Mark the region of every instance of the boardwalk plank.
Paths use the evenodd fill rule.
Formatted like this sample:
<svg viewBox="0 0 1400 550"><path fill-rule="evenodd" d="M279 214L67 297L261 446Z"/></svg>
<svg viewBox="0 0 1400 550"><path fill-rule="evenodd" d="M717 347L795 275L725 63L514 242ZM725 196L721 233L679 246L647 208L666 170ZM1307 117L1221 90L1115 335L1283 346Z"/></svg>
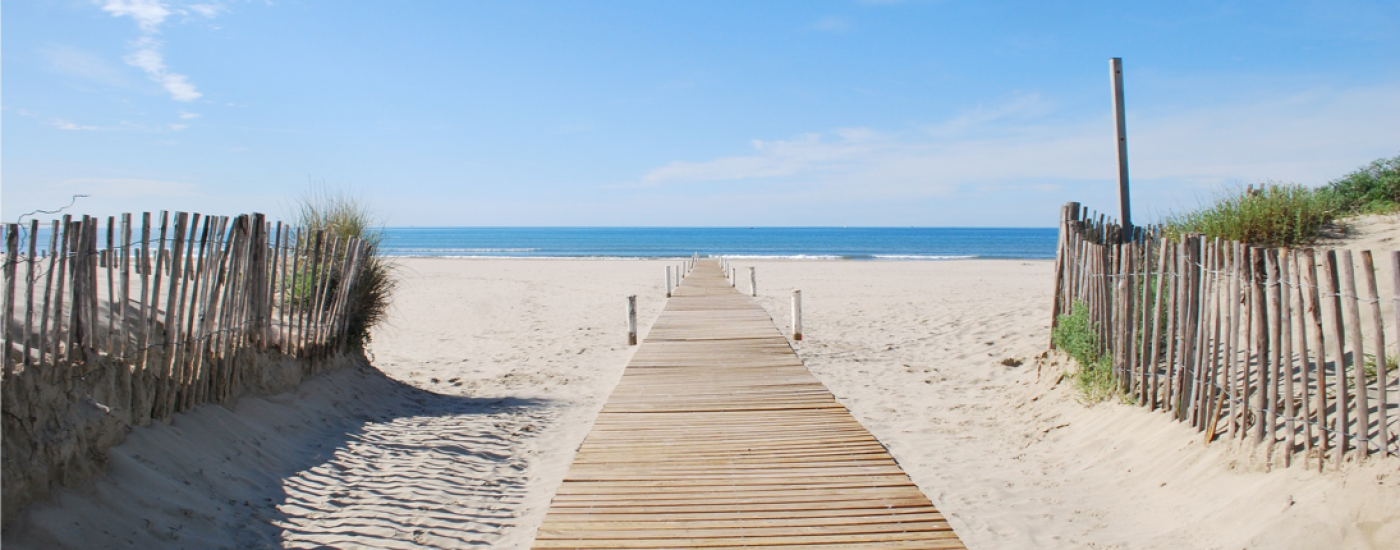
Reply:
<svg viewBox="0 0 1400 550"><path fill-rule="evenodd" d="M729 286L716 262L701 262L674 292L584 441L540 528L534 548L725 548L840 549L965 548L943 515L923 495L885 449L805 367L761 306Z"/></svg>

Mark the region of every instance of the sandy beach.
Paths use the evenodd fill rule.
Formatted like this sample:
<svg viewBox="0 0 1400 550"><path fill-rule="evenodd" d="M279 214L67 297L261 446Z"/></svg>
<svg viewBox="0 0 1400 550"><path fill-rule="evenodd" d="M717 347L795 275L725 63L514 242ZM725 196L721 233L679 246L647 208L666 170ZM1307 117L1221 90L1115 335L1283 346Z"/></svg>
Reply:
<svg viewBox="0 0 1400 550"><path fill-rule="evenodd" d="M109 474L33 507L4 533L4 545L15 548L396 548L527 548L571 459L632 353L625 343L624 298L637 294L642 335L664 303L664 262L406 259L390 323L375 332L369 365L360 365L306 382L293 394L242 400L233 412L214 405L135 432L110 454ZM845 261L734 262L735 267L757 266L760 301L782 329L788 322L788 296L794 287L803 290L805 339L794 346L808 366L891 452L972 548L1400 548L1400 476L1393 461L1377 461L1323 474L1298 466L1272 472L1226 442L1203 447L1200 434L1161 415L1116 402L1084 407L1059 379L1064 360L1043 354L1049 336L1051 261L849 262Z"/></svg>

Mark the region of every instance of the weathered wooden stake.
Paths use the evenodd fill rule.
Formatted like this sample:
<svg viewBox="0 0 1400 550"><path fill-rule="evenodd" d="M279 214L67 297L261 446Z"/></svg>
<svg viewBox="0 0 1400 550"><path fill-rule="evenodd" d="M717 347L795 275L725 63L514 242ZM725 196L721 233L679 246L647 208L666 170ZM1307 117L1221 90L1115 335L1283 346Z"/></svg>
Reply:
<svg viewBox="0 0 1400 550"><path fill-rule="evenodd" d="M4 333L4 373L7 378L15 373L15 365L12 355L12 340L14 331L10 330L14 308L14 303L16 284L16 275L18 258L20 225L16 224L6 224L5 244L4 283L5 287L4 302L4 321L0 324L0 328Z"/></svg>
<svg viewBox="0 0 1400 550"><path fill-rule="evenodd" d="M39 220L31 220L29 235L26 278L25 276L26 298L26 304L24 330L21 346L24 355L22 361L26 365L34 364L30 351L40 344L32 341L34 335L35 303L36 260Z"/></svg>
<svg viewBox="0 0 1400 550"><path fill-rule="evenodd" d="M637 345L638 338L637 329L637 318L636 295L629 295L627 298L627 309L628 345L631 346Z"/></svg>
<svg viewBox="0 0 1400 550"><path fill-rule="evenodd" d="M1329 299L1325 302L1331 305L1328 330L1334 360L1333 377L1335 381L1335 409L1333 413L1334 432L1336 433L1337 443L1333 457L1335 466L1340 468L1341 458L1346 452L1350 443L1348 428L1348 413L1350 401L1347 394L1345 362L1345 335L1341 297L1340 279L1337 266L1336 250L1328 250L1322 255L1323 267L1322 280L1328 284L1322 294Z"/></svg>
<svg viewBox="0 0 1400 550"><path fill-rule="evenodd" d="M673 266L667 265L666 268L666 292L665 294L667 298L672 297L673 284L672 275Z"/></svg>
<svg viewBox="0 0 1400 550"><path fill-rule="evenodd" d="M1351 364L1354 387L1353 404L1356 416L1354 437L1356 444L1355 451L1359 457L1366 457L1370 452L1369 443L1367 437L1370 421L1365 368L1365 351L1361 329L1360 298L1356 288L1353 258L1351 250L1343 250L1339 263L1342 269L1341 292L1346 302L1346 329L1351 345ZM1377 360L1384 361L1383 355Z"/></svg>
<svg viewBox="0 0 1400 550"><path fill-rule="evenodd" d="M1365 302L1369 305L1368 312L1371 322L1373 353L1375 358L1378 394L1378 413L1379 417L1377 438L1371 442L1379 444L1382 456L1389 454L1389 449L1386 375L1387 361L1384 334L1383 320L1375 274L1374 260L1371 251L1361 251L1361 256L1364 272L1362 276L1367 293ZM1368 390L1363 386L1357 391L1364 395ZM1363 434L1368 428L1367 424L1363 424Z"/></svg>
<svg viewBox="0 0 1400 550"><path fill-rule="evenodd" d="M801 290L794 289L792 293L792 320L793 340L798 341L803 340L802 331L801 296Z"/></svg>
<svg viewBox="0 0 1400 550"><path fill-rule="evenodd" d="M1392 262L1393 300L1397 306L1400 306L1400 251L1392 252ZM1387 417L1383 415L1381 419L1381 441L1389 453L1392 439L1389 429ZM1378 384L1382 391L1383 396L1388 389L1387 373L1381 368L1378 372ZM1397 307L1394 312L1396 322L1397 332L1400 332L1400 307ZM1381 400L1380 405L1383 412L1386 407L1386 402ZM1400 334L1397 334L1398 340L1400 340Z"/></svg>
<svg viewBox="0 0 1400 550"><path fill-rule="evenodd" d="M1317 454L1319 472L1323 469L1326 452L1329 448L1330 442L1326 428L1328 424L1327 410L1326 343L1323 323L1321 293L1317 269L1317 257L1313 249L1307 249L1304 254L1303 270L1301 274L1303 278L1303 290L1307 290L1307 321L1311 328L1311 336L1310 343L1316 355L1313 367L1314 377L1316 382L1315 423L1317 429L1319 450Z"/></svg>
<svg viewBox="0 0 1400 550"><path fill-rule="evenodd" d="M757 296L756 279L756 267L750 267L749 269L751 289L751 294L754 298Z"/></svg>

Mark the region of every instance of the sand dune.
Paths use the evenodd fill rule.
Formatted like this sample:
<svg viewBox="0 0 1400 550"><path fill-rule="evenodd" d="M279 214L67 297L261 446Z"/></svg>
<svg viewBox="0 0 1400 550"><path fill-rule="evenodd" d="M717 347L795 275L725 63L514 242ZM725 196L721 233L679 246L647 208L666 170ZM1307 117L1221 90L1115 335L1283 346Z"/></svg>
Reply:
<svg viewBox="0 0 1400 550"><path fill-rule="evenodd" d="M643 332L662 306L663 263L636 261L405 260L403 285L390 325L376 332L371 350L376 369L360 366L314 379L292 394L243 400L234 412L210 406L134 434L112 453L110 474L33 508L4 534L7 548L527 548L569 461L632 352L624 343L623 296L638 293ZM802 262L759 262L760 300L782 327L788 323L788 292L803 289L806 339L796 347L809 366L896 457L972 548L1400 548L1400 495L1395 462L1384 461L1320 475L1300 467L1267 473L1245 453L1221 444L1205 447L1194 430L1126 404L1081 407L1058 377L1057 359L1038 360L1048 337L1051 263L1009 261L905 262Z"/></svg>
<svg viewBox="0 0 1400 550"><path fill-rule="evenodd" d="M1083 407L1067 384L1057 384L1060 359L1038 360L1048 342L1052 262L972 261L898 264L773 262L758 265L760 288L774 289L761 300L780 323L790 315L783 289L803 289L805 339L797 348L804 361L891 451L972 548L1400 548L1400 465L1391 459L1323 475L1299 467L1266 473L1262 462L1224 442L1205 447L1199 433L1160 414L1116 402ZM1023 361L1019 367L1002 365L1003 358Z"/></svg>

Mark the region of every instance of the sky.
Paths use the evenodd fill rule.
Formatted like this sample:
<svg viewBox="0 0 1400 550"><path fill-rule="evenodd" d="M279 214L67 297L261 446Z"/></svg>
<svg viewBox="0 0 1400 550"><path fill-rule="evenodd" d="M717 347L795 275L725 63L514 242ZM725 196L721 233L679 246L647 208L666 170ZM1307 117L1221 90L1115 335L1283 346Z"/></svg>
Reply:
<svg viewBox="0 0 1400 550"><path fill-rule="evenodd" d="M0 217L11 222L28 212L74 205L69 212L98 215L165 210L228 215L256 211L287 220L300 196L321 187L356 195L389 226L879 226L1052 227L1066 200L1114 214L1118 207L1109 59L1123 57L1134 222L1142 223L1191 208L1230 187L1272 181L1318 186L1382 157L1400 156L1400 4L1393 0L1292 2L720 1L607 1L18 0L5 2L0 18Z"/></svg>

